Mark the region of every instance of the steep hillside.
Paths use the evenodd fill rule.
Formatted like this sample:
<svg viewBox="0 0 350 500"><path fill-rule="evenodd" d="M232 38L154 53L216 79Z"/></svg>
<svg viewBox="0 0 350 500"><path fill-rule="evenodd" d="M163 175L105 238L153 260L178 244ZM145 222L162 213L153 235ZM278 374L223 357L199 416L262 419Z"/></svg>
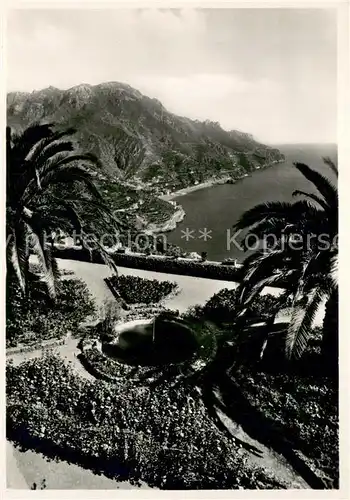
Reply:
<svg viewBox="0 0 350 500"><path fill-rule="evenodd" d="M104 172L96 172L97 182L112 206L141 227L146 227L150 224L169 227L168 222L174 215L176 220L183 216L175 206L157 197L212 179L239 178L256 169L284 159L283 155L277 150L256 142L251 135L237 131L224 131L218 123L208 121L202 122L175 115L167 111L158 100L149 98L126 84L111 82L93 86L82 84L67 90L62 90L52 87L30 93L14 92L7 95L7 110L8 124L16 128L23 128L34 122L55 123L58 128L74 127L77 131L76 139L83 150L95 153L102 161Z"/></svg>
<svg viewBox="0 0 350 500"><path fill-rule="evenodd" d="M242 174L260 165L266 165L274 161L280 161L284 158L279 151L256 142L250 135L236 131L224 131L218 123L208 121L202 122L174 115L166 110L158 100L147 97L128 85L113 82L96 85L80 85L64 91L53 87L30 93L8 93L7 103L8 121L10 125L24 126L35 121L55 122L60 126L71 126L76 127L78 140L84 150L89 150L97 154L102 160L108 172L117 177L137 178L157 182L171 178L175 187L183 187L196 181L200 182L211 176L240 171Z"/></svg>

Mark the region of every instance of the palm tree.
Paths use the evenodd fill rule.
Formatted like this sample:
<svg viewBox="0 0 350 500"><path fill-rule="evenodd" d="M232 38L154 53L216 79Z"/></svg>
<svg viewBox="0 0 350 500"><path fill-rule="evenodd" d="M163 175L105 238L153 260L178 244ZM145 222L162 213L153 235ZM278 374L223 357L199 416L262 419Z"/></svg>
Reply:
<svg viewBox="0 0 350 500"><path fill-rule="evenodd" d="M324 176L302 163L293 164L317 190L317 194L300 191L294 191L293 196L303 196L302 200L293 203L275 202L260 204L243 214L235 225L236 229L248 229L248 234L254 234L265 246L245 259L242 274L243 278L239 290L239 302L243 311L256 296L266 286L278 284L285 289L284 298L292 297L292 314L286 337L285 348L287 359L300 358L307 345L314 319L321 304L327 300L323 332L323 354L327 362L337 366L338 362L338 288L336 276L338 251L337 247L338 225L338 196L336 187ZM331 159L325 159L325 163L337 174L337 170Z"/></svg>
<svg viewBox="0 0 350 500"><path fill-rule="evenodd" d="M7 126L7 191L6 203L7 269L8 279L15 277L24 295L29 295L29 258L31 251L36 254L51 298L55 300L55 278L57 274L57 267L49 247L46 243L46 236L50 236L54 231L74 228L80 231L84 225L84 207L93 207L96 214L109 217L109 222L113 224L113 219L104 205L101 196L94 183L90 167L100 167L98 159L91 154L83 154L76 151L76 147L72 140L63 140L75 133L73 129L57 131L52 124L33 124L21 133L16 133ZM113 264L100 244L99 249L108 263Z"/></svg>

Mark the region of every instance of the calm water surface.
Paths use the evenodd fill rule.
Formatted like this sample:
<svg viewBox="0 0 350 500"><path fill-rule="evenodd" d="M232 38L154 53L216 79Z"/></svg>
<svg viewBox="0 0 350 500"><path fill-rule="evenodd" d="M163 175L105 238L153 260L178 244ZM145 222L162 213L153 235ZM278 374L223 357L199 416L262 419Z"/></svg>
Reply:
<svg viewBox="0 0 350 500"><path fill-rule="evenodd" d="M218 185L182 196L177 199L186 212L186 217L173 232L168 233L168 241L178 245L187 250L199 252L206 251L209 259L216 260L233 257L241 261L246 257L233 243L229 244L228 241L234 234L232 227L242 213L259 203L270 201L289 201L293 200L292 194L295 189L313 191L312 187L293 165L296 161L305 163L321 172L335 182L335 176L322 160L323 156L329 156L336 161L336 146L328 145L289 145L278 147L286 155L286 162L282 164L277 164L265 170L257 170L252 176L239 181L233 185ZM206 229L212 232L205 242L199 231ZM187 228L192 232L188 242L186 242L183 231Z"/></svg>

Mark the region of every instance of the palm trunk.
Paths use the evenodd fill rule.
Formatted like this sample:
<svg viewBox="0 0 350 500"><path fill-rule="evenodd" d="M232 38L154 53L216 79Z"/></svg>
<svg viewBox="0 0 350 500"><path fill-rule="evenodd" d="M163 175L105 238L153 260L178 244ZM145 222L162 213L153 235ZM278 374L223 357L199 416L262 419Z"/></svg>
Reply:
<svg viewBox="0 0 350 500"><path fill-rule="evenodd" d="M268 330L270 330L273 325L274 325L276 316L277 313L272 313L268 318L266 321L266 329ZM269 331L267 332L270 333Z"/></svg>
<svg viewBox="0 0 350 500"><path fill-rule="evenodd" d="M155 342L155 330L156 322L156 318L155 316L153 320L152 331L152 341L154 345Z"/></svg>
<svg viewBox="0 0 350 500"><path fill-rule="evenodd" d="M24 307L28 309L30 306L31 290L29 278L29 262L30 254L29 254L26 259L24 267L25 284L24 299Z"/></svg>
<svg viewBox="0 0 350 500"><path fill-rule="evenodd" d="M274 324L276 315L278 313L272 313L268 318L265 323L264 336L263 342L261 348L259 357L261 361L263 359L264 355L268 342L269 335Z"/></svg>
<svg viewBox="0 0 350 500"><path fill-rule="evenodd" d="M338 344L339 336L339 327L338 322L339 318L338 303L339 305L338 290L336 287L332 292L326 304L325 317L324 316L323 326L322 355L324 359L325 366L333 372L337 372L339 360L339 348Z"/></svg>

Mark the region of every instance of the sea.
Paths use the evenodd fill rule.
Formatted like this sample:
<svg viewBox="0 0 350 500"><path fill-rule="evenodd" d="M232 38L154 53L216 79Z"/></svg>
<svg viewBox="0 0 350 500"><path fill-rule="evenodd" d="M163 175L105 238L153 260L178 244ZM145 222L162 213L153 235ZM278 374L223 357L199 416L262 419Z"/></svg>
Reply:
<svg viewBox="0 0 350 500"><path fill-rule="evenodd" d="M174 231L167 233L167 242L181 246L185 251L206 252L209 260L221 261L231 257L241 263L247 255L243 250L240 242L244 235L237 235L232 227L244 212L258 204L271 201L292 201L297 199L292 196L294 190L301 190L309 192L316 192L312 184L303 177L293 164L295 162L302 162L326 176L336 185L337 180L330 168L323 161L323 157L329 157L337 163L337 146L333 144L316 145L312 144L276 145L285 156L285 162L274 165L268 168L255 171L252 175L238 181L234 184L217 185L190 193L174 199L185 208L186 216Z"/></svg>

